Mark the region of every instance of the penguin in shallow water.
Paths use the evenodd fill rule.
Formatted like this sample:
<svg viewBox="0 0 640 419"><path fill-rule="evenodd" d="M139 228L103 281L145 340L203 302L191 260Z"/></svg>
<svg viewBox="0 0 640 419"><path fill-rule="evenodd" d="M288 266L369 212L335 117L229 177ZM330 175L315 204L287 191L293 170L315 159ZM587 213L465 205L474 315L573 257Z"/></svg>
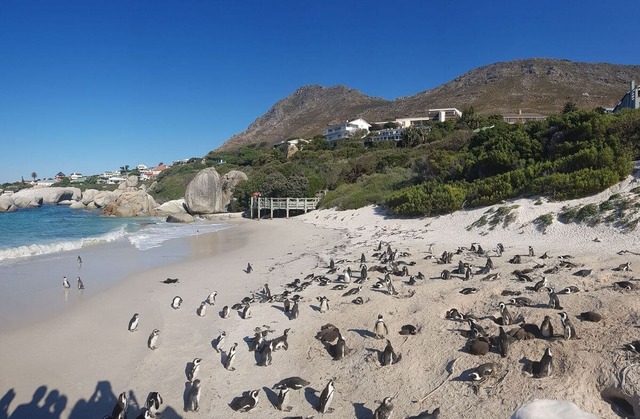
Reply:
<svg viewBox="0 0 640 419"><path fill-rule="evenodd" d="M70 289L70 284L66 276L64 276L63 279L63 285L64 289Z"/></svg>
<svg viewBox="0 0 640 419"><path fill-rule="evenodd" d="M189 382L193 382L195 378L199 371L202 359L198 358L195 358L192 363L190 368L187 374L187 378Z"/></svg>
<svg viewBox="0 0 640 419"><path fill-rule="evenodd" d="M83 282L79 276L77 278L77 289L80 290L84 290L85 288Z"/></svg>
<svg viewBox="0 0 640 419"><path fill-rule="evenodd" d="M171 306L174 310L179 310L183 301L181 297L179 296L175 296L172 301Z"/></svg>
<svg viewBox="0 0 640 419"><path fill-rule="evenodd" d="M201 380L197 379L193 381L187 397L187 402L185 406L185 412L192 411L197 412L199 409L199 403L201 395Z"/></svg>
<svg viewBox="0 0 640 419"><path fill-rule="evenodd" d="M329 413L334 410L329 407L333 399L335 391L334 381L331 379L321 393L319 403L317 409L320 413Z"/></svg>
<svg viewBox="0 0 640 419"><path fill-rule="evenodd" d="M136 331L137 328L139 323L139 314L137 313L136 312L130 320L128 325L128 329L131 333L132 332Z"/></svg>
<svg viewBox="0 0 640 419"><path fill-rule="evenodd" d="M554 336L553 327L550 320L550 319L549 315L545 316L543 321L540 327L540 330L542 337L546 338L550 338Z"/></svg>
<svg viewBox="0 0 640 419"><path fill-rule="evenodd" d="M111 418L114 419L126 419L126 413L128 405L128 400L126 392L122 392L118 397L117 402L112 411Z"/></svg>
<svg viewBox="0 0 640 419"><path fill-rule="evenodd" d="M150 335L148 339L148 347L153 350L157 349L160 331L158 329L154 329L152 333Z"/></svg>
<svg viewBox="0 0 640 419"><path fill-rule="evenodd" d="M379 314L376 322L374 326L374 333L376 338L380 339L385 337L388 333L388 329L384 321L383 316L382 314Z"/></svg>
<svg viewBox="0 0 640 419"><path fill-rule="evenodd" d="M374 411L373 419L390 419L392 415L394 406L392 402L394 397L385 397L378 408Z"/></svg>

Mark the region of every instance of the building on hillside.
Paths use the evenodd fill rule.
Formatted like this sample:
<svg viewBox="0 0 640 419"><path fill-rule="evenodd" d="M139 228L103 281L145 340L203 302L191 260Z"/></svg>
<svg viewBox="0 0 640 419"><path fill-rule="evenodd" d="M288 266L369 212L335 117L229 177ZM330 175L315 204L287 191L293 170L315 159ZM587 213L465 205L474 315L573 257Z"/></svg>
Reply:
<svg viewBox="0 0 640 419"><path fill-rule="evenodd" d="M165 165L163 164L158 165L158 166L148 169L141 173L140 178L140 180L152 180L156 178L163 171L170 167L170 166Z"/></svg>
<svg viewBox="0 0 640 419"><path fill-rule="evenodd" d="M141 172L148 169L148 168L149 167L144 164L138 164L136 167L137 170Z"/></svg>
<svg viewBox="0 0 640 419"><path fill-rule="evenodd" d="M55 184L57 182L53 179L49 178L47 179L40 179L34 184L41 187L49 187Z"/></svg>
<svg viewBox="0 0 640 419"><path fill-rule="evenodd" d="M404 128L386 128L379 130L375 131L371 131L369 135L365 139L365 143L371 144L382 141L400 141Z"/></svg>
<svg viewBox="0 0 640 419"><path fill-rule="evenodd" d="M640 109L640 101L638 97L640 91L640 87L636 86L634 79L630 83L629 91L625 94L618 104L614 107L613 112L615 113L620 111L624 109Z"/></svg>
<svg viewBox="0 0 640 419"><path fill-rule="evenodd" d="M429 109L427 115L427 116L414 117L398 118L391 122L395 122L401 126L399 127L406 128L412 126L428 126L432 121L444 122L453 119L457 119L462 116L462 112L455 108L443 108L439 109Z"/></svg>
<svg viewBox="0 0 640 419"><path fill-rule="evenodd" d="M502 114L503 120L510 124L522 123L526 123L532 121L537 121L546 119L546 116L540 114L534 113L523 113L522 110L518 110L518 113L514 113Z"/></svg>
<svg viewBox="0 0 640 419"><path fill-rule="evenodd" d="M359 118L354 120L345 122L345 123L337 125L329 125L324 129L323 134L328 142L334 142L341 139L352 138L355 133L362 130L365 134L369 132L371 125L361 118Z"/></svg>
<svg viewBox="0 0 640 419"><path fill-rule="evenodd" d="M67 176L62 172L58 172L58 174L56 174L55 179L56 182L60 182Z"/></svg>

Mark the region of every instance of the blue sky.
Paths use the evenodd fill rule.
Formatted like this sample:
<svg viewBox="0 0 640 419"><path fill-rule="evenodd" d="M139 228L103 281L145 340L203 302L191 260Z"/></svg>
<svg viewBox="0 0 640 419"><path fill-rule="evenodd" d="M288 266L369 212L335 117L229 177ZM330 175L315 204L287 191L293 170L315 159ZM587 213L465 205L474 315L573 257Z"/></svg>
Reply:
<svg viewBox="0 0 640 419"><path fill-rule="evenodd" d="M94 174L126 165L167 163L179 159L202 156L245 128L278 101L305 84L347 85L368 95L393 99L431 89L479 66L521 58L540 57L637 65L640 48L636 17L637 2L624 0L612 4L587 0L519 2L514 0L437 2L419 0L358 2L345 0L302 1L248 0L241 1L139 0L0 0L0 183L29 177L34 170L41 178L54 176L56 172Z"/></svg>

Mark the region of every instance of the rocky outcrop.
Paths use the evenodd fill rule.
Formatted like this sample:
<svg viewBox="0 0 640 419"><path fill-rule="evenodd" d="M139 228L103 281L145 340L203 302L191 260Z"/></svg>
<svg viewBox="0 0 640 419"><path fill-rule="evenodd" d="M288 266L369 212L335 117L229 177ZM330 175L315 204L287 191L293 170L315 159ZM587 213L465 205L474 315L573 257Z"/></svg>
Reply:
<svg viewBox="0 0 640 419"><path fill-rule="evenodd" d="M45 188L33 188L21 190L12 195L15 205L19 208L38 207L47 204L57 204L63 201L75 201L79 200L81 196L81 192L79 188L71 187L49 187Z"/></svg>
<svg viewBox="0 0 640 419"><path fill-rule="evenodd" d="M170 214L186 214L187 212L184 199L175 200L169 201L161 205L156 210L161 214L169 215Z"/></svg>
<svg viewBox="0 0 640 419"><path fill-rule="evenodd" d="M181 213L177 214L171 214L167 217L166 222L171 223L190 223L195 221L195 219L192 215L185 213Z"/></svg>
<svg viewBox="0 0 640 419"><path fill-rule="evenodd" d="M234 189L238 182L248 179L245 173L238 171L232 171L221 177L213 167L201 170L188 185L185 194L185 203L187 210L190 214L208 214L226 212Z"/></svg>
<svg viewBox="0 0 640 419"><path fill-rule="evenodd" d="M0 195L0 212L12 212L17 210L17 208L11 195Z"/></svg>
<svg viewBox="0 0 640 419"><path fill-rule="evenodd" d="M103 215L109 215L119 217L152 216L158 215L156 210L157 204L153 198L144 191L136 190L138 191L126 192L122 193L112 202L107 205L103 211Z"/></svg>
<svg viewBox="0 0 640 419"><path fill-rule="evenodd" d="M299 151L298 147L294 144L289 144L287 147L286 154L286 158L289 159L296 153Z"/></svg>

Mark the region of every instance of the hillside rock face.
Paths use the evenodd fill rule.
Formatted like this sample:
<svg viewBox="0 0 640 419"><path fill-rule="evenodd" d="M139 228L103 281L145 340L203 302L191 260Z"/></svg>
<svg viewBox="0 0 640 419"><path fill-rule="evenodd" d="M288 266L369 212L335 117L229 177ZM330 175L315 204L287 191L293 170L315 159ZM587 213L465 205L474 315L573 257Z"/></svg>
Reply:
<svg viewBox="0 0 640 419"><path fill-rule="evenodd" d="M279 101L266 113L258 118L243 132L231 137L218 150L230 150L265 141L272 144L294 137L310 138L321 134L326 125L362 117L369 122L391 121L397 117L425 116L428 109L456 107L460 110L472 106L476 112L484 114L528 112L540 113L544 115L561 112L565 104L570 101L580 108L614 107L627 91L631 80L640 81L640 66L573 62L565 60L534 58L492 64L472 70L442 85L411 96L391 100L369 97L358 91L345 86L324 87L315 85L301 87L289 96Z"/></svg>
<svg viewBox="0 0 640 419"><path fill-rule="evenodd" d="M215 169L211 167L200 171L188 185L185 194L185 204L190 214L211 214L215 213L226 212L231 199L233 190L239 181L248 179L245 173L237 171L232 171L221 177Z"/></svg>

